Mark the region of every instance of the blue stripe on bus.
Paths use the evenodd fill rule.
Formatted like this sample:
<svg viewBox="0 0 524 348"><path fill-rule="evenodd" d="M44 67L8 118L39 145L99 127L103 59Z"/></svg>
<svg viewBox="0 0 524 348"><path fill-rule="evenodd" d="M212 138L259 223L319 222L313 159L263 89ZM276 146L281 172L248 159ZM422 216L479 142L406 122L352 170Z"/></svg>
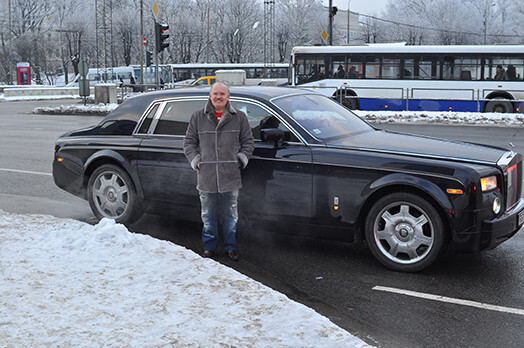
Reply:
<svg viewBox="0 0 524 348"><path fill-rule="evenodd" d="M480 102L479 107L475 101L460 101L414 100L409 100L409 111L451 111L474 112L478 112L478 107L481 112L483 109L483 102ZM359 99L360 105L360 110L375 110L398 111L406 111L406 100L401 100L371 99L363 98Z"/></svg>

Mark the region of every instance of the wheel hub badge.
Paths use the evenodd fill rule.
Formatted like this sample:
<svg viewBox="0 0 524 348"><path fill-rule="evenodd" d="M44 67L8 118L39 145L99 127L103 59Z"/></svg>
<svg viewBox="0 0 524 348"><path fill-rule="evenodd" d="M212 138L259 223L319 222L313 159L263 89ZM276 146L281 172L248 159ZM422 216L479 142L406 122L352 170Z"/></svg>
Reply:
<svg viewBox="0 0 524 348"><path fill-rule="evenodd" d="M114 191L113 189L109 189L107 192L107 197L109 201L113 201L115 200L115 196L116 196Z"/></svg>
<svg viewBox="0 0 524 348"><path fill-rule="evenodd" d="M412 228L409 224L403 223L396 225L396 232L399 239L403 241L408 241L413 233L413 229Z"/></svg>

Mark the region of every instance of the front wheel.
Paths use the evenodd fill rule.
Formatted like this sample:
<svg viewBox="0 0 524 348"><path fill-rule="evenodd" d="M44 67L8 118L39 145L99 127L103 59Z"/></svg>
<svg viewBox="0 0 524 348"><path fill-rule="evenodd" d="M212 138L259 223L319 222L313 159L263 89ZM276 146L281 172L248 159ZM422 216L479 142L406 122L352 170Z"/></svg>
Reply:
<svg viewBox="0 0 524 348"><path fill-rule="evenodd" d="M396 271L411 272L419 271L431 265L441 254L446 244L445 231L441 217L436 210L430 203L419 196L407 193L393 193L378 200L371 208L366 219L366 239L370 249L375 258L385 266Z"/></svg>
<svg viewBox="0 0 524 348"><path fill-rule="evenodd" d="M117 166L109 164L101 166L94 171L91 176L88 183L88 201L93 212L98 219L107 218L113 219L117 222L122 223L131 223L137 220L142 214L135 189L132 181L129 175L124 170Z"/></svg>

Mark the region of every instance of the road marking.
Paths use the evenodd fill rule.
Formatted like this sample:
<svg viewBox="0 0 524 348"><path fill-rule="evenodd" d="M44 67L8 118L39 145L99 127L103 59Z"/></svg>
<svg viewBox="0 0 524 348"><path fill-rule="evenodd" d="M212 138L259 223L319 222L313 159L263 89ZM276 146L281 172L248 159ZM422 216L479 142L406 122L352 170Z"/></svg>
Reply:
<svg viewBox="0 0 524 348"><path fill-rule="evenodd" d="M522 315L524 315L524 310L515 308L506 307L493 305L467 300L465 300L430 294L406 290L388 287L378 286L374 286L373 290L389 292L394 293L426 299L468 306L489 310Z"/></svg>
<svg viewBox="0 0 524 348"><path fill-rule="evenodd" d="M52 174L50 173L36 172L32 171L18 170L14 169L0 168L0 171L14 172L18 173L31 174L41 175L52 176Z"/></svg>

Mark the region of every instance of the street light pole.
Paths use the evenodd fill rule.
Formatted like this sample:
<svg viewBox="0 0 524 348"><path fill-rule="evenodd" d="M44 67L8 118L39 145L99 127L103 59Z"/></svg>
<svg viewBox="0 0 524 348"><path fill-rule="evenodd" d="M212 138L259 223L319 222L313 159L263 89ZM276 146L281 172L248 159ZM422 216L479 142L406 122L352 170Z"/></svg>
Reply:
<svg viewBox="0 0 524 348"><path fill-rule="evenodd" d="M486 7L486 8L484 12L484 35L483 44L486 45L487 43L487 21L490 8L495 6L497 5L493 3Z"/></svg>
<svg viewBox="0 0 524 348"><path fill-rule="evenodd" d="M331 46L333 43L333 37L332 39L333 31L333 15L332 11L333 7L332 4L332 0L329 0L329 24L328 28L329 34L329 45Z"/></svg>
<svg viewBox="0 0 524 348"><path fill-rule="evenodd" d="M350 6L351 0L348 0L347 18L347 44L351 43L350 42Z"/></svg>
<svg viewBox="0 0 524 348"><path fill-rule="evenodd" d="M140 47L139 53L140 61L140 86L142 86L144 82L144 77L143 79L144 73L144 52L143 54L144 48L143 43L142 41L144 37L143 14L143 0L140 0Z"/></svg>
<svg viewBox="0 0 524 348"><path fill-rule="evenodd" d="M8 0L8 15L9 29L8 27L9 33L9 84L13 84L13 62L12 41L12 27L11 6L11 0Z"/></svg>

